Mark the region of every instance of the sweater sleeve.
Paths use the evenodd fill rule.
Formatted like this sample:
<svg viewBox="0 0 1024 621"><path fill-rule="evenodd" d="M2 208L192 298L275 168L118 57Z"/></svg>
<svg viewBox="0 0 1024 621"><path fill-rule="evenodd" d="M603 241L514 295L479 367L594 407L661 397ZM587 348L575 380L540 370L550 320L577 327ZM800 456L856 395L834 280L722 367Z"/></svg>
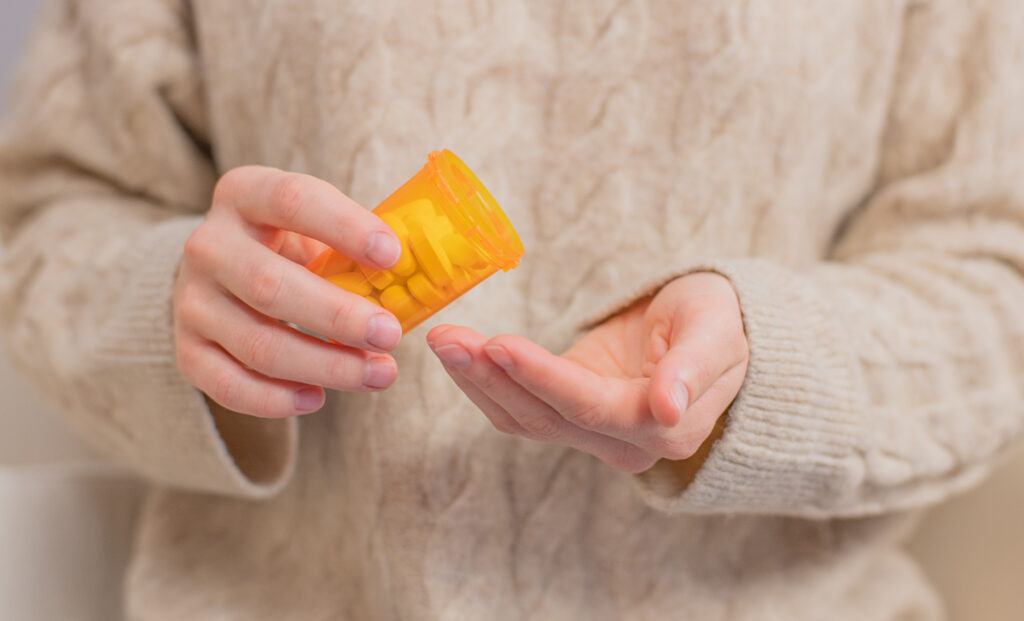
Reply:
<svg viewBox="0 0 1024 621"><path fill-rule="evenodd" d="M1024 5L1010 1L970 3L934 2L909 13L899 72L882 151L878 186L869 200L849 217L827 257L806 269L792 269L758 258L725 258L674 266L626 299L648 295L669 280L692 271L714 271L727 277L737 290L750 347L748 375L727 413L724 432L688 486L676 473L676 464L661 459L653 468L632 478L644 499L661 510L700 513L756 513L822 517L876 514L932 504L979 481L1021 433L1024 415L1024 105ZM590 327L629 303L621 301L583 324Z"/></svg>
<svg viewBox="0 0 1024 621"><path fill-rule="evenodd" d="M214 418L202 394L185 381L177 370L171 313L173 283L185 240L202 219L217 177L208 146L201 77L187 3L144 0L65 0L48 4L11 91L13 96L0 129L0 230L6 247L0 272L0 323L9 353L26 378L63 414L73 428L101 450L154 482L198 490L253 497L270 495L284 484L293 468L298 427L294 420L263 421L221 411Z"/></svg>

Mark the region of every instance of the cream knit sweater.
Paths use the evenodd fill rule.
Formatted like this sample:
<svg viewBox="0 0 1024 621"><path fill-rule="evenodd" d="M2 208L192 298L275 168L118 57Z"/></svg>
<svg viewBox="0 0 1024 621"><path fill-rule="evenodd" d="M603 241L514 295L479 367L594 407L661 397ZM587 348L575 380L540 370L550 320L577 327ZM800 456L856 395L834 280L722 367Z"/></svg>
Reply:
<svg viewBox="0 0 1024 621"><path fill-rule="evenodd" d="M63 0L50 5L24 65L0 135L0 211L5 244L0 311L7 345L25 373L84 436L153 482L128 580L130 616L142 620L398 620L931 619L942 617L936 599L899 547L915 512L979 481L1022 429L1024 400L1024 4L1015 0L722 0L481 0L287 1ZM615 471L588 454L497 433L450 381L423 341L427 325L409 334L396 352L401 377L382 394L331 394L325 411L298 420L262 421L223 411L215 418L176 370L169 312L172 283L184 240L204 215L217 175L240 164L261 163L324 177L366 206L375 205L440 147L451 148L474 167L505 207L528 247L521 268L493 278L439 315L441 321L468 324L487 334L515 331L559 352L586 328L672 277L700 268L730 277L739 294L751 351L749 371L725 430L692 484L683 490L665 461L636 477Z"/></svg>

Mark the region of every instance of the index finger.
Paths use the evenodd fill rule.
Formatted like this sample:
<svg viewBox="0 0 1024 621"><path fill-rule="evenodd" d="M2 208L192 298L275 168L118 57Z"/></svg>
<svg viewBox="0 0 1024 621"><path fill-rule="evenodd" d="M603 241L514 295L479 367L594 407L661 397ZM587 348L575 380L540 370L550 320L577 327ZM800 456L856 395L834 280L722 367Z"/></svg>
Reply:
<svg viewBox="0 0 1024 621"><path fill-rule="evenodd" d="M508 376L562 415L568 421L582 428L602 433L626 440L638 437L643 430L654 425L649 409L645 381L603 377L573 361L551 353L529 340L515 335L503 335L490 339L483 349L490 359L503 368Z"/></svg>
<svg viewBox="0 0 1024 621"><path fill-rule="evenodd" d="M229 204L251 224L266 225L298 233L319 240L360 263L386 269L392 267L397 261L401 252L401 245L395 233L377 216L354 201L328 182L309 175L285 172L274 168L255 166L246 166L231 170L222 177L215 190L213 202Z"/></svg>

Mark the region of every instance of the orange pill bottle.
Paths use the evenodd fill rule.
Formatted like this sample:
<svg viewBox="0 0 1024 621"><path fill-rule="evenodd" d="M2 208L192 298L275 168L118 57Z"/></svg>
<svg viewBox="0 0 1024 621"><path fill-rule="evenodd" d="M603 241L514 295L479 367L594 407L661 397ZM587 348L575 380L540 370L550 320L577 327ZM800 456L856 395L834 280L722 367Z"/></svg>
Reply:
<svg viewBox="0 0 1024 621"><path fill-rule="evenodd" d="M365 297L389 310L397 317L406 333L499 270L509 271L518 265L524 252L520 238L505 214L491 194L470 169L449 150L430 152L427 164L417 173L372 211L394 230L402 245L402 253L398 263L388 270L379 270L356 262L332 249L323 252L307 265L308 269L342 288Z"/></svg>

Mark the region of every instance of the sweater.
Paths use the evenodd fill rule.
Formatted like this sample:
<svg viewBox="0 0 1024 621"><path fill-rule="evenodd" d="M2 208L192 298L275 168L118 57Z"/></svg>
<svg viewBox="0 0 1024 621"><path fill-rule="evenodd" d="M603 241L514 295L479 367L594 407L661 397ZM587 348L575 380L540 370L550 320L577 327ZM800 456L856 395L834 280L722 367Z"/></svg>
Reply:
<svg viewBox="0 0 1024 621"><path fill-rule="evenodd" d="M127 614L134 620L652 620L939 619L939 600L899 546L922 510L980 481L1022 432L1024 398L1024 4L1010 0L722 0L289 1L59 0L48 5L21 69L0 132L0 227L6 248L0 276L0 315L5 345L24 374L81 435L150 482L127 579ZM450 147L478 173L508 213L527 246L520 268L491 278L405 337L395 352L400 378L381 393L331 393L321 413L266 421L210 407L177 370L171 321L171 290L185 239L204 217L218 175L241 164L262 164L319 176L370 209L422 165L427 151ZM641 474L625 474L575 449L498 433L448 378L423 338L439 322L470 325L485 334L519 333L558 353L596 324L678 276L700 270L722 273L737 290L750 350L749 370L719 438L689 485L666 459Z"/></svg>

